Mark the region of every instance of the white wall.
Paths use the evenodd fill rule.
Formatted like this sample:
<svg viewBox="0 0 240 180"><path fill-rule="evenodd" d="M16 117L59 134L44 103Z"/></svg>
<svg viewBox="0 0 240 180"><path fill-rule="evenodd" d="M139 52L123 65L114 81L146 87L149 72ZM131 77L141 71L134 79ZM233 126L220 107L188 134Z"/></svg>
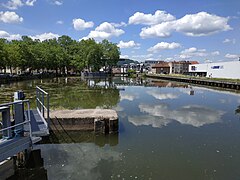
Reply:
<svg viewBox="0 0 240 180"><path fill-rule="evenodd" d="M225 78L240 79L240 61L232 61L230 62L212 63L210 63L208 67L207 76L211 75L212 77L221 78Z"/></svg>
<svg viewBox="0 0 240 180"><path fill-rule="evenodd" d="M231 62L226 62L212 63L202 64L190 65L189 68L189 72L207 72L207 77L220 78L221 78L240 79L240 61L229 61ZM192 68L192 66L195 66L196 68L194 71Z"/></svg>
<svg viewBox="0 0 240 180"><path fill-rule="evenodd" d="M207 72L207 71L208 67L207 69L208 65L209 64L196 64L194 65L189 65L189 72ZM191 67L195 67L195 71L194 68Z"/></svg>

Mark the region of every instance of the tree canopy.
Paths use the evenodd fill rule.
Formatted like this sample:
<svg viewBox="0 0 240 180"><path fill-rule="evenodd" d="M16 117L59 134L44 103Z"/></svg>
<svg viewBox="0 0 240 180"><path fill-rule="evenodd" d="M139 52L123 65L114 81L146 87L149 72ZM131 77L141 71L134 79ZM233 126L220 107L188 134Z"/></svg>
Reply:
<svg viewBox="0 0 240 180"><path fill-rule="evenodd" d="M51 70L55 70L57 74L59 72L65 73L71 69L76 72L81 71L86 68L92 71L99 71L100 68L104 66L106 67L110 67L117 64L120 55L120 51L116 44L112 43L107 40L102 40L104 41L98 43L94 39L90 39L78 41L72 39L68 36L64 35L56 39L50 39L42 41L38 40L39 39L34 40L27 36L22 36L22 40L16 40L8 41L5 39L0 39L0 69L5 69L6 67L10 67L10 69L18 67L23 71L27 69L31 72L33 69L38 71L42 69L46 71Z"/></svg>

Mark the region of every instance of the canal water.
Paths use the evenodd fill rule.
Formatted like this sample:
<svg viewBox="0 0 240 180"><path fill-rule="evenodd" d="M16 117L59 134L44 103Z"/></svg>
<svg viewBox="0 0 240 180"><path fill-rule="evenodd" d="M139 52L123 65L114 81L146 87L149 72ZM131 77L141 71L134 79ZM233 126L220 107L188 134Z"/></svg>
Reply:
<svg viewBox="0 0 240 180"><path fill-rule="evenodd" d="M2 85L0 91L0 103L7 102L11 100L14 91L21 89L25 92L26 98L31 100L31 106L34 107L35 101L35 86L38 85L50 93L51 109L111 108L117 111L119 118L119 133L112 135L96 135L90 132L70 132L62 131L56 132L43 142L35 147L37 152L32 161L32 165L19 171L13 171L9 178L18 179L56 179L87 179L91 180L100 179L134 179L199 180L207 179L226 180L236 180L240 178L240 93L217 89L213 89L163 81L120 78L97 80L82 80L78 78L62 78L58 79L34 80Z"/></svg>

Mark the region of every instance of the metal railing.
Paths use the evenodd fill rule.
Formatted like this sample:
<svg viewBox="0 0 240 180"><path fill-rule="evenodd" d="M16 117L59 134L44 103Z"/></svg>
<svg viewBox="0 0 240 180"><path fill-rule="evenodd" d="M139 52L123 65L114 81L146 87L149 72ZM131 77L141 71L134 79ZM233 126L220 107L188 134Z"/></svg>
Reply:
<svg viewBox="0 0 240 180"><path fill-rule="evenodd" d="M20 100L18 101L2 104L1 103L0 107L9 107L15 105L13 104L18 104L23 103L21 104L27 103L27 116L23 117L25 118L25 121L20 123L14 124L16 125L11 125L7 127L0 129L0 132L3 134L4 131L9 131L9 130L11 131L16 128L16 127L21 126L25 124L29 124L29 135L32 140L32 133L31 124L30 109L30 105L29 100ZM1 124L2 125L3 125L2 121Z"/></svg>
<svg viewBox="0 0 240 180"><path fill-rule="evenodd" d="M49 116L49 94L45 91L39 87L37 85L36 88L36 106L38 111L40 115L44 118L45 122L44 122L47 127L49 126L50 117Z"/></svg>

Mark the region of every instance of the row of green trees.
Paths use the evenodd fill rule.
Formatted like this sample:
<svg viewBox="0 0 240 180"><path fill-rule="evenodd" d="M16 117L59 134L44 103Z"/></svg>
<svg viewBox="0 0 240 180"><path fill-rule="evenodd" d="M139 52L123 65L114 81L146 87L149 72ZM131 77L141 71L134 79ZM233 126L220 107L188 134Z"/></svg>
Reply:
<svg viewBox="0 0 240 180"><path fill-rule="evenodd" d="M23 36L21 40L16 40L8 41L5 39L0 39L0 69L4 69L8 66L11 70L18 67L23 71L27 69L31 72L33 70L38 70L42 69L49 70L55 70L57 74L58 72L65 73L66 69L68 70L72 69L76 72L78 71L82 71L84 68L91 69L91 71L97 71L103 66L111 68L113 66L119 61L120 51L116 44L112 43L107 40L104 40L98 44L94 39L90 39L78 41L72 39L68 36L64 35L56 39L51 39L43 41L38 40L34 40L27 36Z"/></svg>

